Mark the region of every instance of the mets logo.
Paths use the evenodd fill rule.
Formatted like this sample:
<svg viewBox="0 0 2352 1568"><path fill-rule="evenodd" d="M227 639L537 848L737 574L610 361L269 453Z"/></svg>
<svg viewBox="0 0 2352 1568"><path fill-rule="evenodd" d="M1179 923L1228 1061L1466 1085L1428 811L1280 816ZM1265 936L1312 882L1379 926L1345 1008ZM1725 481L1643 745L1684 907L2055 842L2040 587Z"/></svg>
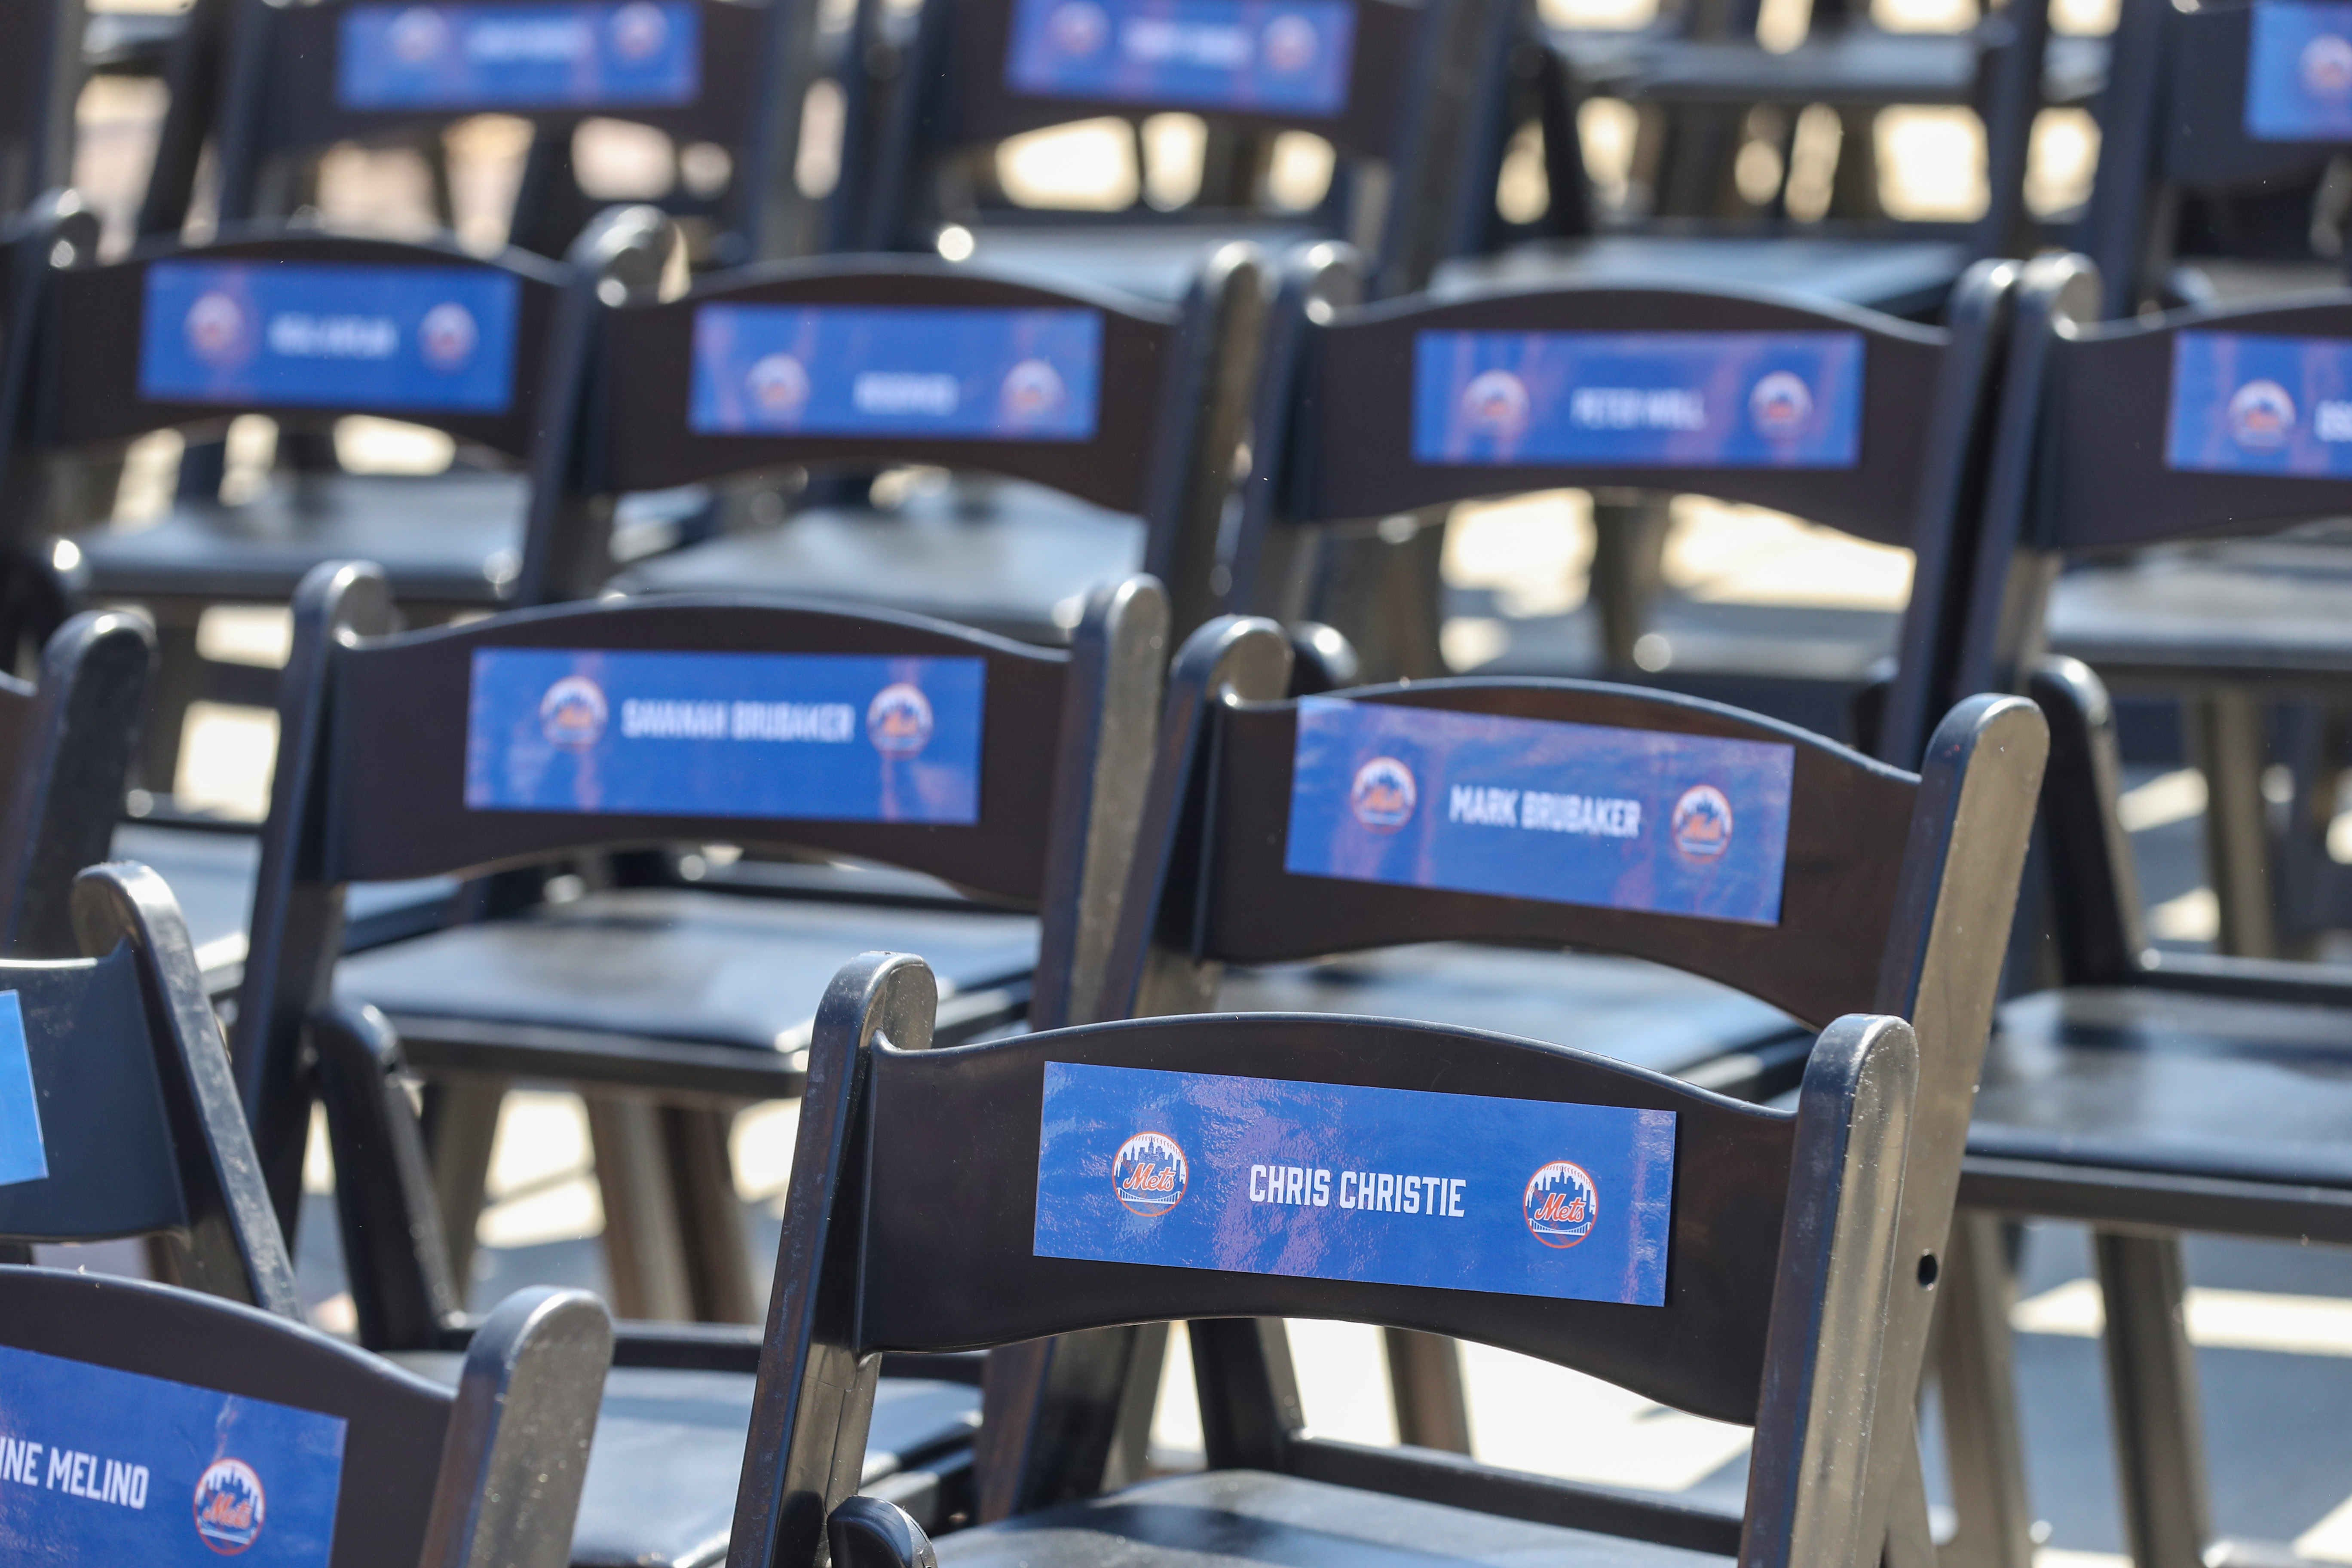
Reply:
<svg viewBox="0 0 2352 1568"><path fill-rule="evenodd" d="M215 1552L228 1556L242 1552L252 1545L264 1526L266 1512L264 1488L255 1470L239 1459L224 1458L214 1461L199 1477L193 1498L195 1530L205 1545Z"/></svg>
<svg viewBox="0 0 2352 1568"><path fill-rule="evenodd" d="M451 300L434 307L425 314L418 330L419 348L425 361L436 368L450 371L459 367L470 357L478 341L478 331L474 318L465 307Z"/></svg>
<svg viewBox="0 0 2352 1568"><path fill-rule="evenodd" d="M1154 1219L1173 1209L1184 1198L1190 1170L1183 1152L1171 1137L1149 1131L1129 1138L1118 1151L1110 1165L1115 1196L1131 1212Z"/></svg>
<svg viewBox="0 0 2352 1568"><path fill-rule="evenodd" d="M753 363L745 379L751 398L764 415L772 419L789 420L796 417L807 403L811 385L806 371L797 359L785 353L770 353Z"/></svg>
<svg viewBox="0 0 2352 1568"><path fill-rule="evenodd" d="M2341 36L2325 34L2313 38L2301 52L2298 62L2299 73L2305 88L2316 98L2341 99L2352 94L2352 44Z"/></svg>
<svg viewBox="0 0 2352 1568"><path fill-rule="evenodd" d="M886 687L871 700L866 717L866 729L870 742L884 753L910 754L922 751L931 735L934 722L932 708L924 693L915 684L901 682Z"/></svg>
<svg viewBox="0 0 2352 1568"><path fill-rule="evenodd" d="M1276 73L1294 74L1311 68L1319 53L1319 39L1314 26L1301 16L1286 15L1276 18L1265 27L1261 39L1261 54L1267 66Z"/></svg>
<svg viewBox="0 0 2352 1568"><path fill-rule="evenodd" d="M2284 447L2293 435L2298 416L2293 398L2278 382L2262 378L2243 384L2232 395L2226 411L2231 437L2242 447L2263 450Z"/></svg>
<svg viewBox="0 0 2352 1568"><path fill-rule="evenodd" d="M1766 437L1784 437L1798 435L1810 416L1814 404L1804 380L1787 371L1775 371L1759 379L1749 395L1749 413L1756 428Z"/></svg>
<svg viewBox="0 0 2352 1568"><path fill-rule="evenodd" d="M642 62L656 55L668 43L669 25L659 6L638 0L623 6L612 16L608 28L613 48L617 58L629 62Z"/></svg>
<svg viewBox="0 0 2352 1568"><path fill-rule="evenodd" d="M1527 426L1531 401L1524 383L1515 374L1500 369L1484 372L1468 382L1461 395L1461 410L1474 428L1483 434L1501 437L1516 436Z"/></svg>
<svg viewBox="0 0 2352 1568"><path fill-rule="evenodd" d="M1688 789L1676 803L1670 823L1670 836L1677 850L1688 858L1705 863L1716 859L1727 848L1733 836L1733 810L1725 795L1712 785L1699 784Z"/></svg>
<svg viewBox="0 0 2352 1568"><path fill-rule="evenodd" d="M394 21L387 32L387 42L394 58L404 65L420 66L438 58L446 54L450 41L448 25L436 10L420 6L403 11Z"/></svg>
<svg viewBox="0 0 2352 1568"><path fill-rule="evenodd" d="M1358 821L1375 832L1391 832L1402 826L1412 817L1417 804L1417 784L1411 768L1398 758L1382 755L1365 762L1357 771L1350 788L1350 807Z"/></svg>
<svg viewBox="0 0 2352 1568"><path fill-rule="evenodd" d="M1089 0L1074 0L1056 8L1046 23L1052 45L1066 57L1080 58L1094 55L1106 44L1109 34L1109 20L1102 8Z"/></svg>
<svg viewBox="0 0 2352 1568"><path fill-rule="evenodd" d="M539 707L539 717L542 733L551 744L582 751L595 744L604 731L610 714L605 695L596 682L583 675L572 675L561 678L547 689Z"/></svg>
<svg viewBox="0 0 2352 1568"><path fill-rule="evenodd" d="M1004 377L1000 395L1001 406L1007 418L1018 423L1044 418L1060 406L1065 398L1065 383L1055 369L1046 360L1033 358L1018 362Z"/></svg>
<svg viewBox="0 0 2352 1568"><path fill-rule="evenodd" d="M1523 1212L1528 1227L1538 1241L1547 1247L1564 1249L1574 1247L1589 1236L1597 1217L1597 1189L1588 1172L1571 1162L1557 1161L1542 1165L1528 1180L1523 1197Z"/></svg>
<svg viewBox="0 0 2352 1568"><path fill-rule="evenodd" d="M189 348L199 359L219 367L238 363L249 351L251 341L247 314L244 307L229 294L216 290L201 295L190 308L183 327Z"/></svg>

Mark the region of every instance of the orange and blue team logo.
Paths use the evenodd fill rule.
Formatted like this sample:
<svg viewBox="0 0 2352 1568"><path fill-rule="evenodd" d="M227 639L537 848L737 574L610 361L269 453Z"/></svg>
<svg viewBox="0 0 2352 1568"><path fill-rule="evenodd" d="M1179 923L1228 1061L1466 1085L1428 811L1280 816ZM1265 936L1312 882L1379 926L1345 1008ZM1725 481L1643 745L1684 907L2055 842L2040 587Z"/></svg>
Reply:
<svg viewBox="0 0 2352 1568"><path fill-rule="evenodd" d="M639 0L621 7L613 16L608 28L615 55L624 61L637 62L650 58L658 53L668 41L669 24L657 5Z"/></svg>
<svg viewBox="0 0 2352 1568"><path fill-rule="evenodd" d="M934 721L931 705L920 688L904 681L885 687L871 701L866 721L869 739L877 750L888 754L909 755L920 752L931 738Z"/></svg>
<svg viewBox="0 0 2352 1568"><path fill-rule="evenodd" d="M2277 381L2260 379L2242 384L2231 398L2226 413L2231 437L2242 446L2264 451L2284 447L2292 436L2298 417L2294 399Z"/></svg>
<svg viewBox="0 0 2352 1568"><path fill-rule="evenodd" d="M1710 862L1719 858L1730 845L1733 832L1733 814L1728 799L1714 786L1700 784L1687 790L1677 802L1670 820L1670 837L1678 853L1694 861Z"/></svg>
<svg viewBox="0 0 2352 1568"><path fill-rule="evenodd" d="M577 674L562 678L550 686L538 707L541 732L551 743L570 749L585 750L601 739L610 714L605 694L594 680Z"/></svg>
<svg viewBox="0 0 2352 1568"><path fill-rule="evenodd" d="M1802 432L1812 413L1813 399L1803 379L1788 371L1775 371L1759 379L1750 393L1749 415L1759 433L1770 437L1790 437Z"/></svg>
<svg viewBox="0 0 2352 1568"><path fill-rule="evenodd" d="M1471 379L1461 395L1462 411L1475 430L1482 434L1498 437L1515 437L1527 427L1531 402L1526 386L1519 377L1507 370L1488 370Z"/></svg>
<svg viewBox="0 0 2352 1568"><path fill-rule="evenodd" d="M251 1546L262 1531L267 1515L263 1484L250 1466L236 1458L221 1458L209 1465L198 1479L194 1500L194 1526L200 1538L210 1550L224 1555L239 1554Z"/></svg>
<svg viewBox="0 0 2352 1568"><path fill-rule="evenodd" d="M444 19L432 8L418 6L404 11L395 19L388 32L388 42L394 57L404 64L416 67L442 57L449 49L449 30Z"/></svg>
<svg viewBox="0 0 2352 1568"><path fill-rule="evenodd" d="M1054 366L1044 359L1032 358L1018 362L1007 374L1001 388L1001 406L1005 417L1015 423L1024 423L1048 416L1060 407L1066 395L1063 379Z"/></svg>
<svg viewBox="0 0 2352 1568"><path fill-rule="evenodd" d="M1261 38L1261 54L1266 65L1276 73L1295 74L1313 67L1319 52L1319 40L1314 26L1301 16L1286 15L1276 17L1265 28Z"/></svg>
<svg viewBox="0 0 2352 1568"><path fill-rule="evenodd" d="M812 386L805 369L797 358L782 352L765 355L752 364L746 375L747 390L763 416L773 420L787 420L796 417L807 403Z"/></svg>
<svg viewBox="0 0 2352 1568"><path fill-rule="evenodd" d="M2327 99L2342 99L2352 95L2352 42L2340 36L2325 34L2313 38L2301 52L2297 65L2303 84L2314 96Z"/></svg>
<svg viewBox="0 0 2352 1568"><path fill-rule="evenodd" d="M1358 822L1376 832L1392 832L1410 820L1417 805L1417 784L1410 766L1393 756L1381 755L1368 760L1356 772L1350 790L1350 806Z"/></svg>
<svg viewBox="0 0 2352 1568"><path fill-rule="evenodd" d="M1591 1234L1597 1217L1597 1189L1591 1175L1580 1164L1556 1160L1538 1168L1529 1179L1523 1196L1523 1210L1528 1226L1536 1238L1546 1247L1563 1249L1576 1246Z"/></svg>
<svg viewBox="0 0 2352 1568"><path fill-rule="evenodd" d="M457 370L469 359L480 337L474 316L464 306L454 301L446 301L427 310L419 326L419 347L425 363L440 370Z"/></svg>
<svg viewBox="0 0 2352 1568"><path fill-rule="evenodd" d="M184 321L184 332L190 350L202 361L218 366L231 365L245 358L251 342L247 310L233 296L216 289L201 295L191 306Z"/></svg>
<svg viewBox="0 0 2352 1568"><path fill-rule="evenodd" d="M1048 21L1048 34L1055 47L1068 57L1080 58L1092 55L1101 48L1109 36L1109 20L1101 7L1088 0L1074 0L1056 8Z"/></svg>
<svg viewBox="0 0 2352 1568"><path fill-rule="evenodd" d="M1182 1151L1173 1139L1157 1131L1146 1131L1129 1138L1115 1154L1111 1167L1114 1194L1129 1211L1153 1219L1172 1210L1184 1197L1189 1177L1189 1164Z"/></svg>

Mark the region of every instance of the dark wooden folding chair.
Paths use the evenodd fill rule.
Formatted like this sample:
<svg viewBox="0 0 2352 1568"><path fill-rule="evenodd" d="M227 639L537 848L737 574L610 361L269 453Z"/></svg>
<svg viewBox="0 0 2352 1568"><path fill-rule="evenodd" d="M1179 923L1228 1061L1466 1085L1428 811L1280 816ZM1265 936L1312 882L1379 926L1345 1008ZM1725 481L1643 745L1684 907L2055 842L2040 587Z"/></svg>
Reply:
<svg viewBox="0 0 2352 1568"><path fill-rule="evenodd" d="M2182 1232L2352 1242L2352 1175L2341 1154L2352 1107L2339 1091L2350 996L2329 968L2244 955L2243 943L2268 928L2257 713L2265 700L2342 691L2340 616L2315 642L2294 605L2326 603L2283 570L2209 597L2189 586L2211 563L2162 547L2204 537L2254 534L2342 510L2347 491L2326 406L2352 357L2352 300L2340 294L2098 324L2098 278L2083 257L2047 257L2030 265L2022 286L1973 579L1947 601L1964 620L1959 682L2030 690L2053 723L2053 762L2042 812L2048 853L2030 921L2012 973L2021 992L1999 1011L1971 1133L1953 1254L1955 1296L1941 1363L1963 1562L2021 1566L2032 1552L2008 1337L2009 1259L1998 1231L2002 1216L2042 1216L2089 1224L2106 1312L2105 1345L2125 1527L2137 1563L2186 1565L2216 1546L2206 1494L2194 1364L2182 1321ZM2135 686L2154 683L2238 723L2204 723L2196 760L2209 767L2208 841L2222 921L2218 955L2153 952L2143 929L2131 847L2116 815L2119 767L2106 687L2082 658Z"/></svg>
<svg viewBox="0 0 2352 1568"><path fill-rule="evenodd" d="M1144 577L1098 589L1065 652L907 616L749 596L619 598L388 636L383 576L349 565L316 574L297 601L297 639L282 697L275 793L233 1049L274 1201L291 1225L315 1086L338 1128L338 1185L363 1338L386 1351L445 1352L463 1331L461 1294L503 1087L517 1077L577 1085L589 1099L614 1298L624 1316L744 1324L756 1311L727 1142L731 1115L746 1104L800 1093L808 1017L842 952L889 940L934 948L952 980L951 1030L1093 1017L1150 757L1165 645L1165 599ZM625 1334L614 1397L641 1400L608 1489L592 1482L583 1528L583 1562L687 1562L726 1521L748 1409L754 1337L714 1327ZM669 885L608 887L336 960L343 888L353 879L486 873L588 852L679 843L872 861L942 879L974 896L891 901ZM876 1479L968 1446L978 1369L948 1368L968 1383L901 1387L876 1439ZM398 1144L404 1069L425 1077L434 1170ZM418 1228L437 1209L447 1250ZM956 1506L923 1471L940 1514Z"/></svg>
<svg viewBox="0 0 2352 1568"><path fill-rule="evenodd" d="M1375 249L1374 285L1385 295L1423 287L1438 261L1475 242L1491 194L1464 171L1486 165L1501 124L1489 105L1503 88L1516 7L1488 0L1335 0L1258 14L1197 0L1161 8L1129 0L929 0L884 83L853 78L842 177L834 197L841 248L932 251L1062 279L1077 278L1150 298L1179 298L1205 251L1238 237L1277 253L1305 239L1349 237ZM1194 199L1165 214L1145 205L1100 215L1013 206L987 170L994 144L1019 133L1100 116L1140 123L1162 111L1195 115L1208 129L1202 182ZM1337 161L1328 194L1318 210L1299 215L1273 207L1264 190L1276 134L1305 130L1330 142ZM897 30L887 5L870 0L859 6L852 58L888 49Z"/></svg>
<svg viewBox="0 0 2352 1568"><path fill-rule="evenodd" d="M856 488L842 476L916 463L950 469L953 482L887 507L845 494L836 504L804 502L782 520L645 560L618 577L624 591L784 591L917 611L1037 643L1065 641L1090 586L1140 568L1167 585L1177 637L1214 612L1219 541L1256 359L1263 269L1253 247L1233 243L1211 255L1173 307L1078 287L1047 287L919 258L871 258L748 269L715 276L677 300L601 311L598 374L580 426L580 458L534 506L543 538L578 542L572 557L551 542L530 552L550 561L556 597L593 591L611 571L596 530L579 521L627 493L797 468L811 475L814 497Z"/></svg>
<svg viewBox="0 0 2352 1568"><path fill-rule="evenodd" d="M1498 1036L1366 1018L1245 1016L1108 1024L941 1051L929 1045L932 982L919 958L875 952L842 971L818 1016L755 1421L729 1560L733 1568L899 1563L1691 1562L1713 1552L1755 1563L1868 1563L1892 1538L1897 1562L1933 1562L1908 1421L1916 1358L1904 1342L1929 1304L1950 1185L1922 1182L1924 1145L1956 1143L1968 1101L1895 1017L1844 1016L1822 1034L1794 1114L1748 1106L1596 1056ZM1667 1405L1757 1426L1746 1517L1717 1517L1455 1460L1304 1436L1280 1346L1252 1315L1337 1318L1475 1338L1596 1374ZM1192 1320L1210 1468L1091 1496L1086 1433L1056 1433L1048 1470L1059 1487L1000 1521L929 1543L907 1518L847 1494L881 1352L1004 1344L1057 1333L1127 1334L1170 1318Z"/></svg>
<svg viewBox="0 0 2352 1568"><path fill-rule="evenodd" d="M270 1542L269 1556L345 1567L504 1562L553 1568L564 1563L612 1334L604 1308L583 1291L529 1290L511 1298L482 1323L446 1388L308 1327L184 923L163 881L143 867L114 863L83 872L74 889L70 920L82 958L0 961L0 1231L12 1257L0 1269L0 1390L16 1482L42 1489L14 1500L0 1531L0 1550L23 1557L65 1551L101 1561L189 1562ZM156 1237L171 1286L25 1265L27 1244Z"/></svg>

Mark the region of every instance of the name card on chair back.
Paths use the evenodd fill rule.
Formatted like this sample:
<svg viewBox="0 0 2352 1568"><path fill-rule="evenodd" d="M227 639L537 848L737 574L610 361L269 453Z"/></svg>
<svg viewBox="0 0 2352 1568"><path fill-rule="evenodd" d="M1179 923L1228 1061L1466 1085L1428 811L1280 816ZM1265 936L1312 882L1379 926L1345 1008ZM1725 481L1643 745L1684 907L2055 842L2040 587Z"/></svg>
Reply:
<svg viewBox="0 0 2352 1568"><path fill-rule="evenodd" d="M337 37L336 96L339 107L351 110L626 108L691 103L699 93L702 73L700 10L684 0L627 0L624 3L555 3L352 5L342 15Z"/></svg>
<svg viewBox="0 0 2352 1568"><path fill-rule="evenodd" d="M11 1347L0 1346L0 1555L12 1562L132 1563L162 1568L200 1568L229 1556L252 1568L326 1568L331 1553L348 1423L339 1417Z"/></svg>
<svg viewBox="0 0 2352 1568"><path fill-rule="evenodd" d="M0 992L0 1185L46 1179L49 1173L20 998L15 991Z"/></svg>
<svg viewBox="0 0 2352 1568"><path fill-rule="evenodd" d="M495 268L456 266L402 267L335 262L157 260L146 271L139 361L139 395L150 401L375 407L495 413L506 411L512 395L520 288L514 276Z"/></svg>
<svg viewBox="0 0 2352 1568"><path fill-rule="evenodd" d="M1790 744L1310 697L1299 700L1284 868L1289 873L1769 925L1780 922L1796 752Z"/></svg>
<svg viewBox="0 0 2352 1568"><path fill-rule="evenodd" d="M1864 351L1857 332L1664 332L1423 331L1414 336L1412 451L1423 464L1531 465L1587 463L1671 467L1851 468L1859 462Z"/></svg>
<svg viewBox="0 0 2352 1568"><path fill-rule="evenodd" d="M2174 339L2170 398L2167 427L2166 467L2178 470L2352 478L2352 340L2282 335L2183 331Z"/></svg>
<svg viewBox="0 0 2352 1568"><path fill-rule="evenodd" d="M1657 1306L1664 1303L1677 1120L1673 1111L1049 1061L1045 1064L1034 1251L1039 1256Z"/></svg>
<svg viewBox="0 0 2352 1568"><path fill-rule="evenodd" d="M2250 139L2274 142L2337 142L2352 139L2352 5L2299 0L2263 0L2252 5L2243 106L2243 128Z"/></svg>
<svg viewBox="0 0 2352 1568"><path fill-rule="evenodd" d="M1126 102L1192 105L1206 109L1332 118L1347 109L1357 17L1350 0L1016 0L1004 79L1008 89L1030 96Z"/></svg>
<svg viewBox="0 0 2352 1568"><path fill-rule="evenodd" d="M466 805L478 810L851 821L970 824L978 822L986 666L980 658L480 647L472 652L467 735Z"/></svg>

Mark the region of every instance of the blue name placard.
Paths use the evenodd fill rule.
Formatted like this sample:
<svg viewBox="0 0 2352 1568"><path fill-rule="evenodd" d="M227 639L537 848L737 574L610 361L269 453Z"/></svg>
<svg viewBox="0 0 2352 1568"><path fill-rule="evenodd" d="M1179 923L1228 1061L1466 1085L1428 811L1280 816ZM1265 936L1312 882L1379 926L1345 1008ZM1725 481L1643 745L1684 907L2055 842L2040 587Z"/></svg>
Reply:
<svg viewBox="0 0 2352 1568"><path fill-rule="evenodd" d="M2243 116L2246 135L2258 141L2336 142L2352 140L2352 4L2314 3L2310 0L2262 0L2252 7Z"/></svg>
<svg viewBox="0 0 2352 1568"><path fill-rule="evenodd" d="M801 306L713 303L696 311L691 428L698 433L862 437L915 436L1009 441L1086 441L1096 433L1099 393L1102 321L1097 311L1077 309Z"/></svg>
<svg viewBox="0 0 2352 1568"><path fill-rule="evenodd" d="M1310 697L1299 702L1285 870L1298 874L1770 925L1780 920L1795 749L1787 745Z"/></svg>
<svg viewBox="0 0 2352 1568"><path fill-rule="evenodd" d="M1351 0L1015 0L1005 82L1012 91L1031 96L1204 107L1328 119L1347 106L1356 17Z"/></svg>
<svg viewBox="0 0 2352 1568"><path fill-rule="evenodd" d="M1039 1256L1658 1306L1665 1301L1676 1120L1675 1112L1049 1062L1045 1065L1034 1252Z"/></svg>
<svg viewBox="0 0 2352 1568"><path fill-rule="evenodd" d="M688 104L698 96L701 73L701 16L688 0L626 0L623 3L362 5L348 7L341 20L336 79L338 104L348 110L595 108Z"/></svg>
<svg viewBox="0 0 2352 1568"><path fill-rule="evenodd" d="M2167 466L2180 470L2352 478L2352 341L2185 331L2175 337L2166 454Z"/></svg>
<svg viewBox="0 0 2352 1568"><path fill-rule="evenodd" d="M982 658L490 648L473 654L465 801L469 809L813 820L968 824L978 821L985 669Z"/></svg>
<svg viewBox="0 0 2352 1568"><path fill-rule="evenodd" d="M331 1551L347 1424L341 1418L12 1348L0 1347L0 1558L10 1563L213 1568L226 1556L251 1568L326 1568Z"/></svg>
<svg viewBox="0 0 2352 1568"><path fill-rule="evenodd" d="M1413 457L1423 464L1536 466L1550 464L1702 468L1852 468L1859 459L1864 352L1855 332L1595 332L1423 331L1415 341Z"/></svg>
<svg viewBox="0 0 2352 1568"><path fill-rule="evenodd" d="M510 401L519 291L514 277L493 269L456 266L408 268L352 263L161 261L147 268L138 388L149 401L502 413Z"/></svg>
<svg viewBox="0 0 2352 1568"><path fill-rule="evenodd" d="M46 1179L48 1173L36 1089L32 1074L20 999L16 992L0 992L0 1185Z"/></svg>

